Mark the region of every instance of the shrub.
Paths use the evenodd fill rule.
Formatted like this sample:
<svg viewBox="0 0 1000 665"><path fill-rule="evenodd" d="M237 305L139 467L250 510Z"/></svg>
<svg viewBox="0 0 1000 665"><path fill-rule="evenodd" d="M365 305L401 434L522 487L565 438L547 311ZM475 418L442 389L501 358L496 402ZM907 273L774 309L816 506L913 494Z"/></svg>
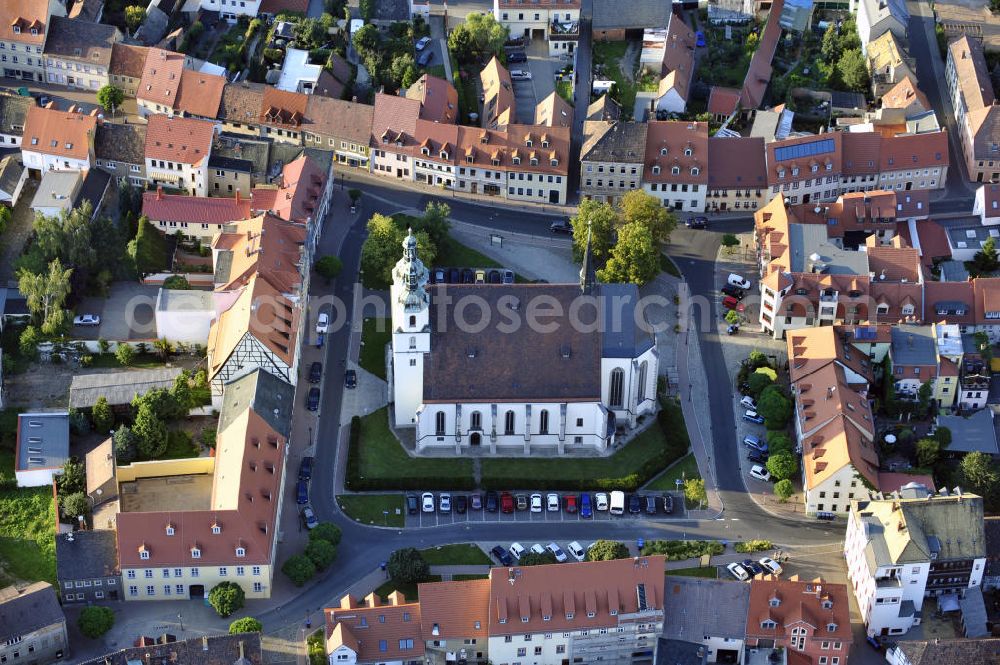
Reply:
<svg viewBox="0 0 1000 665"><path fill-rule="evenodd" d="M325 570L333 562L336 557L337 553L336 547L327 540L320 539L311 540L306 547L305 554L314 564L317 570Z"/></svg>
<svg viewBox="0 0 1000 665"><path fill-rule="evenodd" d="M762 539L755 539L747 541L734 543L734 548L737 553L754 553L773 549L773 545L771 541Z"/></svg>
<svg viewBox="0 0 1000 665"><path fill-rule="evenodd" d="M689 478L684 481L684 493L686 501L690 504L698 504L707 502L707 495L704 480L699 478Z"/></svg>
<svg viewBox="0 0 1000 665"><path fill-rule="evenodd" d="M762 391L759 398L757 412L765 418L768 429L781 429L786 425L791 414L793 405L781 388L775 385L770 385Z"/></svg>
<svg viewBox="0 0 1000 665"><path fill-rule="evenodd" d="M417 549L411 547L397 550L390 555L387 566L387 571L391 579L398 583L415 583L427 580L431 572L429 566Z"/></svg>
<svg viewBox="0 0 1000 665"><path fill-rule="evenodd" d="M115 354L116 358L121 365L128 368L133 363L135 355L134 349L128 343L119 343L116 349Z"/></svg>
<svg viewBox="0 0 1000 665"><path fill-rule="evenodd" d="M310 542L318 540L323 540L328 542L334 546L336 546L340 543L342 534L340 528L332 523L324 522L319 524L309 532L309 538Z"/></svg>
<svg viewBox="0 0 1000 665"><path fill-rule="evenodd" d="M555 557L550 551L546 551L540 554L533 552L527 552L518 560L517 565L523 567L542 565L553 564L558 563Z"/></svg>
<svg viewBox="0 0 1000 665"><path fill-rule="evenodd" d="M586 552L586 561L603 561L628 558L630 555L627 547L621 541L607 540L603 539L595 542Z"/></svg>
<svg viewBox="0 0 1000 665"><path fill-rule="evenodd" d="M767 470L778 480L790 479L798 472L799 468L798 457L789 452L772 453L768 459L766 465Z"/></svg>
<svg viewBox="0 0 1000 665"><path fill-rule="evenodd" d="M63 515L70 521L75 522L79 516L87 517L90 513L90 504L86 495L82 492L77 492L61 497L62 501Z"/></svg>
<svg viewBox="0 0 1000 665"><path fill-rule="evenodd" d="M175 290L190 290L191 288L190 284L184 275L172 275L165 280L164 279L163 287L164 289Z"/></svg>
<svg viewBox="0 0 1000 665"><path fill-rule="evenodd" d="M302 554L291 556L283 565L281 570L290 580L295 586L300 587L315 575L316 571L315 565L312 560Z"/></svg>
<svg viewBox="0 0 1000 665"><path fill-rule="evenodd" d="M257 632L261 632L263 627L261 622L257 619L253 617L243 617L232 622L229 627L229 634L233 634Z"/></svg>
<svg viewBox="0 0 1000 665"><path fill-rule="evenodd" d="M209 592L208 601L221 617L225 617L229 616L243 607L245 600L245 594L241 586L233 582L221 582Z"/></svg>
<svg viewBox="0 0 1000 665"><path fill-rule="evenodd" d="M102 606L88 606L82 610L78 619L78 627L85 636L95 639L109 631L114 624L114 613L110 608Z"/></svg>
<svg viewBox="0 0 1000 665"><path fill-rule="evenodd" d="M783 502L787 501L794 493L794 487L790 479L783 479L774 484L774 489L775 495Z"/></svg>
<svg viewBox="0 0 1000 665"><path fill-rule="evenodd" d="M721 543L714 541L688 540L653 540L645 543L641 551L641 555L665 555L668 561L676 561L697 558L704 555L719 555L725 551L725 546Z"/></svg>
<svg viewBox="0 0 1000 665"><path fill-rule="evenodd" d="M110 406L106 398L102 395L98 399L92 408L91 414L91 418L94 427L97 432L103 434L110 431L114 425L114 416Z"/></svg>

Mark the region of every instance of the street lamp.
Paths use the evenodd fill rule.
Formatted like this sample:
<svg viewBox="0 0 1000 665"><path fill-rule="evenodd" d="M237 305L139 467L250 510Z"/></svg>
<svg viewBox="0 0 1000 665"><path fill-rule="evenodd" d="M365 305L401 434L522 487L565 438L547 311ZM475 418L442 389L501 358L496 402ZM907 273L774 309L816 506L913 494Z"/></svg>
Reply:
<svg viewBox="0 0 1000 665"><path fill-rule="evenodd" d="M177 616L180 622L180 627L181 631L184 631L183 621L182 616L183 615L179 612Z"/></svg>

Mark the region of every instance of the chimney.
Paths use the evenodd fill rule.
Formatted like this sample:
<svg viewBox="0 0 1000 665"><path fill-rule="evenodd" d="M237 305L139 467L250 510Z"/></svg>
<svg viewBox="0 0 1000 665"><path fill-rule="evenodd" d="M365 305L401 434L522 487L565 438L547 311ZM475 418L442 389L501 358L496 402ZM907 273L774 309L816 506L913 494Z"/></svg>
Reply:
<svg viewBox="0 0 1000 665"><path fill-rule="evenodd" d="M202 650L206 653L209 649L208 640L208 636L203 636L202 639Z"/></svg>
<svg viewBox="0 0 1000 665"><path fill-rule="evenodd" d="M156 200L162 200L163 198L163 190L161 185L157 185L156 196Z"/></svg>
<svg viewBox="0 0 1000 665"><path fill-rule="evenodd" d="M241 190L237 189L235 195L235 200L237 204L239 204L241 199L240 195L240 191Z"/></svg>

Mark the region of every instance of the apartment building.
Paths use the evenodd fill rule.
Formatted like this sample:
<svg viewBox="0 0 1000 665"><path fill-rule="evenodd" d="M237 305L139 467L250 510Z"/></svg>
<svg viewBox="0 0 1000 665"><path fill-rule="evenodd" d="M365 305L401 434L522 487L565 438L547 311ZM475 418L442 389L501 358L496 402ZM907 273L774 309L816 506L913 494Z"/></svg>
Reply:
<svg viewBox="0 0 1000 665"><path fill-rule="evenodd" d="M973 37L964 35L949 44L945 74L969 179L978 182L1000 182L1000 106L996 105L990 76L981 44Z"/></svg>
<svg viewBox="0 0 1000 665"><path fill-rule="evenodd" d="M749 603L749 585L722 580L667 575L665 582L665 590L668 596L664 611L664 627L658 649L658 658L665 658L659 662L689 662L673 656L693 649L699 658L693 662L724 663L744 663ZM683 598L683 603L674 601Z"/></svg>
<svg viewBox="0 0 1000 665"><path fill-rule="evenodd" d="M554 90L550 95L536 105L534 121L534 124L542 126L559 127L570 127L573 121L574 115L573 107L557 93Z"/></svg>
<svg viewBox="0 0 1000 665"><path fill-rule="evenodd" d="M137 106L139 114L145 117L151 114L161 114L174 115L176 108L181 82L181 77L184 70L185 55L160 48L150 48L147 53L136 93Z"/></svg>
<svg viewBox="0 0 1000 665"><path fill-rule="evenodd" d="M265 85L256 123L260 126L260 136L268 137L277 142L302 145L303 141L302 135L309 95L281 90Z"/></svg>
<svg viewBox="0 0 1000 665"><path fill-rule="evenodd" d="M360 604L352 595L343 596L338 608L326 608L326 650L330 662L348 665L423 665L425 650L421 627L421 603L408 602L402 592L394 591L388 596L386 604L380 604L378 596L374 593L369 594ZM462 600L452 597L449 601L456 603Z"/></svg>
<svg viewBox="0 0 1000 665"><path fill-rule="evenodd" d="M925 597L949 595L963 597L967 589L981 585L986 563L986 555L982 498L956 489L935 494L925 486L912 484L889 496L877 495L852 501L844 544L848 573L868 635L901 635L920 622Z"/></svg>
<svg viewBox="0 0 1000 665"><path fill-rule="evenodd" d="M0 61L4 77L18 79L31 82L45 82L45 69L43 55L43 49L51 24L52 17L66 17L65 3L56 0L9 0L0 6Z"/></svg>
<svg viewBox="0 0 1000 665"><path fill-rule="evenodd" d="M306 106L307 127L303 132L305 146L334 152L337 164L369 170L371 129L373 120L374 108L370 105L336 99L319 95L310 95Z"/></svg>
<svg viewBox="0 0 1000 665"><path fill-rule="evenodd" d="M680 121L647 122L645 156L641 178L643 190L661 201L663 205L677 211L705 211L708 190L709 174L708 123Z"/></svg>
<svg viewBox="0 0 1000 665"><path fill-rule="evenodd" d="M666 33L663 59L659 73L661 77L653 104L653 110L671 113L684 113L689 96L695 65L694 51L696 42L694 32L677 13L671 13Z"/></svg>
<svg viewBox="0 0 1000 665"><path fill-rule="evenodd" d="M252 215L251 199L239 196L231 197L199 197L164 193L161 187L154 191L143 192L142 215L146 216L150 223L164 233L170 235L179 231L186 237L195 238L209 246L217 234L224 230L225 226L236 222L250 219Z"/></svg>
<svg viewBox="0 0 1000 665"><path fill-rule="evenodd" d="M248 160L213 154L208 163L208 190L211 196L232 196L241 195L248 198L251 192L253 171L253 163Z"/></svg>
<svg viewBox="0 0 1000 665"><path fill-rule="evenodd" d="M879 188L889 190L942 189L945 185L949 161L947 132L944 130L923 133L899 135L882 138L880 148L880 165Z"/></svg>
<svg viewBox="0 0 1000 665"><path fill-rule="evenodd" d="M595 121L585 123L584 133L585 137L581 152L581 193L584 198L614 204L625 194L642 186L646 153L648 123Z"/></svg>
<svg viewBox="0 0 1000 665"><path fill-rule="evenodd" d="M185 68L182 72L179 89L177 94L175 111L187 117L194 117L212 121L217 119L224 87L226 83L226 77Z"/></svg>
<svg viewBox="0 0 1000 665"><path fill-rule="evenodd" d="M145 164L148 181L154 185L185 191L195 196L207 196L208 168L215 129L214 123L191 118L173 117L157 113L148 117L145 151Z"/></svg>
<svg viewBox="0 0 1000 665"><path fill-rule="evenodd" d="M429 665L446 665L460 660L475 665L489 663L490 580L486 579L473 580L428 583L420 584L420 627L424 642L424 664Z"/></svg>
<svg viewBox="0 0 1000 665"><path fill-rule="evenodd" d="M75 105L66 111L49 108L33 106L28 111L21 148L22 158L25 168L39 176L50 170L71 170L86 171L95 164L95 151L94 147L97 122L96 113L89 115L77 112Z"/></svg>
<svg viewBox="0 0 1000 665"><path fill-rule="evenodd" d="M708 175L706 211L756 210L766 203L767 181L767 173L764 138L758 137L737 137L729 138L709 137L708 142L708 160L712 167L704 169Z"/></svg>
<svg viewBox="0 0 1000 665"><path fill-rule="evenodd" d="M406 97L420 102L420 119L439 123L454 124L458 121L458 93L454 86L449 82L437 77L424 74L406 90Z"/></svg>
<svg viewBox="0 0 1000 665"><path fill-rule="evenodd" d="M771 142L766 145L766 160L768 172L768 184L771 188L771 197L781 194L791 203L807 203L835 199L840 193L840 180L842 169L842 132L831 132L817 135L790 138Z"/></svg>
<svg viewBox="0 0 1000 665"><path fill-rule="evenodd" d="M842 140L843 155L841 181L841 191L845 193L860 192L867 192L880 189L879 180L881 163L880 158L882 142L882 136L876 132L853 132L849 131L843 133Z"/></svg>
<svg viewBox="0 0 1000 665"><path fill-rule="evenodd" d="M217 118L222 124L222 131L232 134L260 137L262 133L258 123L261 115L265 85L245 81L237 83L229 83L224 86Z"/></svg>
<svg viewBox="0 0 1000 665"><path fill-rule="evenodd" d="M892 337L892 362L894 389L901 398L915 399L922 384L930 382L933 387L937 378L938 364L937 346L934 326L905 325L893 326Z"/></svg>
<svg viewBox="0 0 1000 665"><path fill-rule="evenodd" d="M47 82L95 92L110 82L110 67L113 45L122 39L122 34L116 27L99 23L94 23L61 17L53 16L50 25L44 48L46 78Z"/></svg>
<svg viewBox="0 0 1000 665"><path fill-rule="evenodd" d="M57 594L48 582L36 582L25 586L11 586L0 589L0 616L5 618L0 624L0 661L5 663L34 662L49 662L69 656L70 652L66 621Z"/></svg>
<svg viewBox="0 0 1000 665"><path fill-rule="evenodd" d="M905 76L882 96L881 109L899 109L903 111L906 118L933 110L926 96L917 85L915 77Z"/></svg>
<svg viewBox="0 0 1000 665"><path fill-rule="evenodd" d="M140 83L144 72L146 59L150 49L147 47L116 42L112 45L112 55L109 66L110 83L121 89L126 97L135 98L140 88Z"/></svg>
<svg viewBox="0 0 1000 665"><path fill-rule="evenodd" d="M257 186L252 192L252 206L255 213L268 212L281 219L301 225L306 230L305 246L307 256L310 262L318 242L332 200L334 179L332 160L323 161L320 156L329 153L309 154L311 150L283 166L280 179L270 186Z"/></svg>
<svg viewBox="0 0 1000 665"><path fill-rule="evenodd" d="M541 0L527 5L517 0L493 0L493 12L495 19L507 28L512 38L524 37L526 39L545 39L548 43L550 56L573 52L579 37L580 0Z"/></svg>

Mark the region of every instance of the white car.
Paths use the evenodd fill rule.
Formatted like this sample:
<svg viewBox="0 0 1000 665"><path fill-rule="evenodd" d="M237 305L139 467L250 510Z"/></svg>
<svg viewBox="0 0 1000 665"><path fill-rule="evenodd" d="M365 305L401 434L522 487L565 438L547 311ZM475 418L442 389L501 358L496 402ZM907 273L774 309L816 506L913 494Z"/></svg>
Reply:
<svg viewBox="0 0 1000 665"><path fill-rule="evenodd" d="M530 511L534 513L540 513L543 511L542 496L541 494L536 493L531 495L530 500Z"/></svg>
<svg viewBox="0 0 1000 665"><path fill-rule="evenodd" d="M441 513L451 513L451 497L449 493L442 493L439 498L439 509Z"/></svg>
<svg viewBox="0 0 1000 665"><path fill-rule="evenodd" d="M320 334L327 334L329 327L329 314L325 312L321 312L318 316L316 327L316 332Z"/></svg>
<svg viewBox="0 0 1000 665"><path fill-rule="evenodd" d="M545 553L545 549L540 544L536 543L531 546L530 551L535 554L541 555Z"/></svg>
<svg viewBox="0 0 1000 665"><path fill-rule="evenodd" d="M551 512L557 512L560 510L560 506L559 495L555 493L549 493L546 498L547 504L547 510Z"/></svg>
<svg viewBox="0 0 1000 665"><path fill-rule="evenodd" d="M742 397L740 401L741 406L747 409L754 410L754 412L757 408L757 405L754 399L748 395Z"/></svg>
<svg viewBox="0 0 1000 665"><path fill-rule="evenodd" d="M521 80L525 81L532 80L532 75L530 71L518 69L513 69L509 72L512 80Z"/></svg>
<svg viewBox="0 0 1000 665"><path fill-rule="evenodd" d="M433 513L435 509L434 495L430 492L426 492L421 495L422 507L422 511L426 513Z"/></svg>
<svg viewBox="0 0 1000 665"><path fill-rule="evenodd" d="M566 554L555 542L550 542L546 547L547 550L553 554L557 562L561 563L567 561L568 558Z"/></svg>
<svg viewBox="0 0 1000 665"><path fill-rule="evenodd" d="M751 284L750 280L735 273L730 273L727 279L727 283L731 286L742 289L745 291L751 288Z"/></svg>
<svg viewBox="0 0 1000 665"><path fill-rule="evenodd" d="M567 548L570 554L578 561L583 561L585 557L586 553L578 541L573 541L568 544Z"/></svg>
<svg viewBox="0 0 1000 665"><path fill-rule="evenodd" d="M423 37L415 43L415 48L417 51L421 51L430 43L431 39L428 37Z"/></svg>
<svg viewBox="0 0 1000 665"><path fill-rule="evenodd" d="M512 556L515 560L520 560L521 556L525 554L526 550L519 542L515 542L510 545L509 551Z"/></svg>
<svg viewBox="0 0 1000 665"><path fill-rule="evenodd" d="M770 472L761 465L755 465L750 469L750 474L752 477L765 482L769 482L771 479Z"/></svg>
<svg viewBox="0 0 1000 665"><path fill-rule="evenodd" d="M607 511L609 506L608 495L602 492L595 495L595 509L598 511Z"/></svg>
<svg viewBox="0 0 1000 665"><path fill-rule="evenodd" d="M746 581L751 577L744 567L740 563L733 562L726 567L727 569L733 577L740 581Z"/></svg>
<svg viewBox="0 0 1000 665"><path fill-rule="evenodd" d="M99 326L101 320L99 315L93 314L84 314L75 317L73 321L74 325L79 326Z"/></svg>
<svg viewBox="0 0 1000 665"><path fill-rule="evenodd" d="M759 563L765 570L774 575L778 575L782 574L783 570L779 563L768 557L764 557L759 560Z"/></svg>

